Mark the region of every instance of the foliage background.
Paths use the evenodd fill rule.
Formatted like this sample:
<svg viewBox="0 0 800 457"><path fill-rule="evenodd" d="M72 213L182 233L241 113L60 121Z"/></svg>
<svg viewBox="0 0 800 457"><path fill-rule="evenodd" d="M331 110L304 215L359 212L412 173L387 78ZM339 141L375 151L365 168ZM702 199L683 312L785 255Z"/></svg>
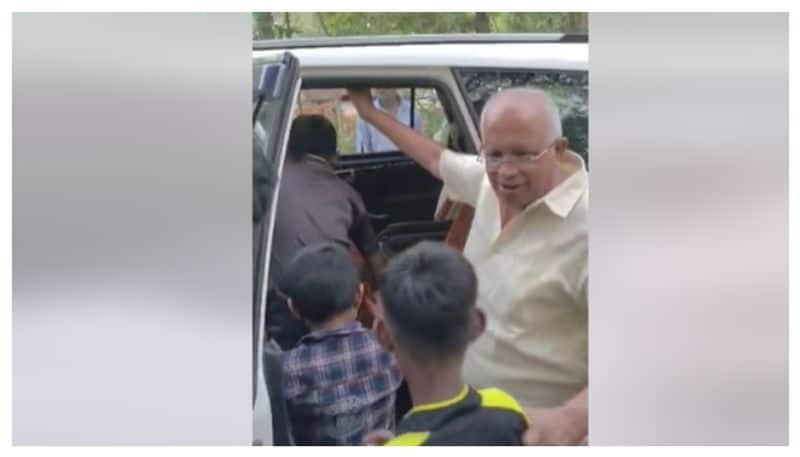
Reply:
<svg viewBox="0 0 800 457"><path fill-rule="evenodd" d="M488 12L470 13L466 12L450 13L312 13L262 12L252 14L252 39L275 39L305 37L346 36L397 34L469 33L588 33L588 20L587 13L520 13L508 12L496 13Z"/></svg>

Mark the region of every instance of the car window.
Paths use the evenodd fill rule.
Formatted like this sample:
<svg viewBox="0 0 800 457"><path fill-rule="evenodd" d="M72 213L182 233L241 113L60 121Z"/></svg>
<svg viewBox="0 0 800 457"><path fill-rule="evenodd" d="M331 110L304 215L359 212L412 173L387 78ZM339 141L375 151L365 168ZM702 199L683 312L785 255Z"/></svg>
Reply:
<svg viewBox="0 0 800 457"><path fill-rule="evenodd" d="M396 146L376 129L365 121L361 120L352 104L343 98L346 92L344 89L303 89L299 95L297 115L319 114L328 118L337 130L338 152L342 155L369 154L398 151ZM447 146L451 131L451 126L435 88L412 87L396 88L373 89L373 96L376 106L394 114L397 120L427 136L443 146Z"/></svg>
<svg viewBox="0 0 800 457"><path fill-rule="evenodd" d="M458 69L456 73L468 100L471 104L477 119L490 95L499 90L514 87L537 87L548 92L560 110L564 135L569 141L569 147L581 155L588 162L588 74L583 71L548 71L512 70Z"/></svg>
<svg viewBox="0 0 800 457"><path fill-rule="evenodd" d="M271 138L271 134L272 126L280 109L281 104L278 101L266 99L260 101L256 99L255 87L260 76L261 69L263 65L259 62L254 62L253 67L253 76L254 94L252 106L252 110L255 116L253 124L253 130L252 135L254 151L258 150L261 155L263 156Z"/></svg>

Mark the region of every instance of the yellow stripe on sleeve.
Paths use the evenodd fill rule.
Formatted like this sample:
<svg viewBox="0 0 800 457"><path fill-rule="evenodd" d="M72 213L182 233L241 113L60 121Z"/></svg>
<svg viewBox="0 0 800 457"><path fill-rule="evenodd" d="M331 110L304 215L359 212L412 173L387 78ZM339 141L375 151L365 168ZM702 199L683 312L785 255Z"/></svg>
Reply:
<svg viewBox="0 0 800 457"><path fill-rule="evenodd" d="M525 412L514 398L503 390L496 388L486 388L478 391L481 398L481 406L484 408L492 408L509 410L518 413L523 416L527 425L530 426L530 421Z"/></svg>
<svg viewBox="0 0 800 457"><path fill-rule="evenodd" d="M385 443L386 446L419 446L423 444L427 439L430 433L428 432L416 432L414 433L406 433L399 436Z"/></svg>

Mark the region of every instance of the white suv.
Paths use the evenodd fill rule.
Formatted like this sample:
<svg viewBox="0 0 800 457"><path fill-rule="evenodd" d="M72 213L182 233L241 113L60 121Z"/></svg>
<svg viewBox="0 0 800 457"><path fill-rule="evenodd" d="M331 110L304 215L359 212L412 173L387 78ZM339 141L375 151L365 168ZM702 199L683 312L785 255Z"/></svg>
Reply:
<svg viewBox="0 0 800 457"><path fill-rule="evenodd" d="M369 129L359 118L344 93L347 87L389 88L405 102L407 119L399 119L442 145L463 152L477 154L480 143L478 120L483 105L492 92L515 86L535 86L548 91L560 109L564 133L572 149L582 155L588 165L588 45L586 37L555 34L522 34L514 35L456 35L307 39L254 42L253 56L253 95L254 189L267 204L258 209L259 220L254 222L254 334L253 338L254 388L254 442L263 444L291 442L282 412L276 370L264 370L264 302L275 205L291 118L300 114L324 114L338 130L339 172L364 198L384 252L389 256L423 239L449 240L462 238L469 225L470 211L443 199L440 183L396 148L365 141ZM457 223L459 216L468 220Z"/></svg>

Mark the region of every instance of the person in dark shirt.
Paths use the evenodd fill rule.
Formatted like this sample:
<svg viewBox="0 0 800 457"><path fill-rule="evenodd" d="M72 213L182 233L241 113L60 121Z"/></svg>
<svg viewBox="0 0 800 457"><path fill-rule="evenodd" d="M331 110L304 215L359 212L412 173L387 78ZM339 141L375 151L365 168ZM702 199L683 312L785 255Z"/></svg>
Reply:
<svg viewBox="0 0 800 457"><path fill-rule="evenodd" d="M363 199L348 183L336 176L337 146L337 136L335 128L323 115L301 115L294 120L290 132L287 157L280 183L270 259L266 327L267 335L284 350L291 349L308 330L304 323L290 314L285 302L274 290L275 279L281 276L287 264L301 248L315 243L332 242L347 247L352 244L367 261L369 271L376 272L383 263L375 233L370 221Z"/></svg>
<svg viewBox="0 0 800 457"><path fill-rule="evenodd" d="M283 393L295 441L298 445L357 445L362 443L367 433L375 429L394 429L394 395L402 380L395 358L379 344L371 330L366 329L355 319L364 289L348 251L334 243L323 243L303 248L287 267L278 282L278 290L287 297L289 308L294 316L305 321L311 331L301 339L297 347L282 354Z"/></svg>
<svg viewBox="0 0 800 457"><path fill-rule="evenodd" d="M388 349L393 351L409 387L414 407L407 413L398 426L395 437L385 442L386 445L521 445L523 435L529 424L523 409L508 393L496 388L476 390L463 382L461 373L465 350L470 342L481 334L485 325L485 316L476 306L477 280L471 264L458 252L440 243L425 241L394 258L382 274L375 328L378 339Z"/></svg>

